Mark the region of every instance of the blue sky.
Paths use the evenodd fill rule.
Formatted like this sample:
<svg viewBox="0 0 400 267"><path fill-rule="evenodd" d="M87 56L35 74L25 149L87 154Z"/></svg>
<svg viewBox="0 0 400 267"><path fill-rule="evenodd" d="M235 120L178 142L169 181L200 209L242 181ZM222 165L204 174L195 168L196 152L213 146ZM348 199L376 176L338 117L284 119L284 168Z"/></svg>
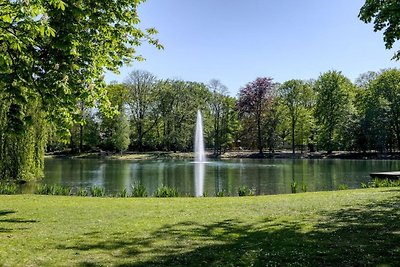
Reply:
<svg viewBox="0 0 400 267"><path fill-rule="evenodd" d="M377 71L383 68L397 67L400 62L392 61L394 50L389 51L385 49L381 32L374 33L372 24L365 24L356 17L365 0L247 0L148 0L139 7L139 15L141 19L141 28L154 27L159 31L158 38L164 46L165 50L159 50L147 44L138 48L138 52L147 59L143 62L135 62L130 66L121 68L121 75L107 73L106 82L114 80L122 82L130 71L137 69L146 70L161 79L172 78L207 83L212 79L218 79L227 86L232 96L236 95L241 87L260 76L268 76L281 83L290 79L317 79L321 73L331 70L338 70L353 81L362 73L369 71Z"/></svg>

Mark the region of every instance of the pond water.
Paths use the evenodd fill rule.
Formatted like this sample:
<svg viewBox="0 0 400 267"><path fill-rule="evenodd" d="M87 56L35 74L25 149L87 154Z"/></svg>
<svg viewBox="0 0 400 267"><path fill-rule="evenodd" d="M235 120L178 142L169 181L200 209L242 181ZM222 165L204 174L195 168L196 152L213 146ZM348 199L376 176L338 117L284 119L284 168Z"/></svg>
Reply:
<svg viewBox="0 0 400 267"><path fill-rule="evenodd" d="M310 191L336 190L339 186L344 184L350 188L360 188L360 183L370 181L369 173L381 171L400 171L400 161L388 160L301 159L231 159L229 160L211 161L205 164L200 174L204 179L204 193L209 196L213 196L218 192L223 191L230 195L237 195L238 187L243 186L254 188L256 194L276 194L291 193L291 184L296 181L299 193L303 184ZM38 183L55 184L76 187L90 187L94 185L104 187L109 195L115 193L126 187L129 192L132 184L139 182L145 186L150 196L159 187L163 186L176 187L181 194L196 195L195 164L188 160L150 160L134 161L87 159L45 159L45 177ZM33 190L34 185L27 185L26 190Z"/></svg>

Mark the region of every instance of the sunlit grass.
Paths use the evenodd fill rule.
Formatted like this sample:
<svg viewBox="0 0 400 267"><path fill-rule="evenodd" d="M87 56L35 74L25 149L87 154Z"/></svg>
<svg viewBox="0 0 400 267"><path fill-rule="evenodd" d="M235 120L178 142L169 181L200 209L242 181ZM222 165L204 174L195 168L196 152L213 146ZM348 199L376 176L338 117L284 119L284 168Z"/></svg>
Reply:
<svg viewBox="0 0 400 267"><path fill-rule="evenodd" d="M363 266L384 264L395 266L400 260L400 225L398 221L400 214L400 188L367 189L252 197L196 198L98 198L59 196L20 195L0 196L0 265L13 266L195 266L279 265L312 266Z"/></svg>

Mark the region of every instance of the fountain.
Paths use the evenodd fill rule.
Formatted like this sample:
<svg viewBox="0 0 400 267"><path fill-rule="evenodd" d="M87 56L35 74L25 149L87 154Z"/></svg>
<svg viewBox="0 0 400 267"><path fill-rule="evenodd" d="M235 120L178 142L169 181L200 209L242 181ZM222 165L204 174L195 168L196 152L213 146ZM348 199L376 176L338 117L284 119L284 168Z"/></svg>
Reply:
<svg viewBox="0 0 400 267"><path fill-rule="evenodd" d="M203 196L204 184L205 162L206 162L205 151L203 132L203 128L202 117L200 110L198 110L197 114L196 125L194 145L195 161L195 169L194 167L195 173L195 185L196 197L200 197Z"/></svg>
<svg viewBox="0 0 400 267"><path fill-rule="evenodd" d="M204 162L206 161L205 154L204 142L203 133L203 129L202 116L200 110L198 110L197 114L196 125L195 138L194 142L195 162L198 163Z"/></svg>

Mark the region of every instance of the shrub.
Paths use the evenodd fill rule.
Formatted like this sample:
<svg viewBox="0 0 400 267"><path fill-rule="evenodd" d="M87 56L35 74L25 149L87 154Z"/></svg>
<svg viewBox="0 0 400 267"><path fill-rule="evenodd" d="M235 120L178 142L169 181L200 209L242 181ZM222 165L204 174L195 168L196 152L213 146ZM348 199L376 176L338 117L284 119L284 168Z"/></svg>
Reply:
<svg viewBox="0 0 400 267"><path fill-rule="evenodd" d="M163 187L157 188L153 195L156 197L178 197L179 195L178 189L165 186L161 186Z"/></svg>
<svg viewBox="0 0 400 267"><path fill-rule="evenodd" d="M18 188L16 184L10 183L0 183L0 194L4 195L8 195L17 194Z"/></svg>
<svg viewBox="0 0 400 267"><path fill-rule="evenodd" d="M97 186L93 186L90 188L91 196L94 197L104 197L105 195L105 189L101 187Z"/></svg>
<svg viewBox="0 0 400 267"><path fill-rule="evenodd" d="M240 186L238 189L238 195L241 196L254 196L254 189L251 189L246 186Z"/></svg>
<svg viewBox="0 0 400 267"><path fill-rule="evenodd" d="M147 191L145 187L145 186L140 183L134 183L136 184L132 185L132 192L131 196L134 197L147 197Z"/></svg>

